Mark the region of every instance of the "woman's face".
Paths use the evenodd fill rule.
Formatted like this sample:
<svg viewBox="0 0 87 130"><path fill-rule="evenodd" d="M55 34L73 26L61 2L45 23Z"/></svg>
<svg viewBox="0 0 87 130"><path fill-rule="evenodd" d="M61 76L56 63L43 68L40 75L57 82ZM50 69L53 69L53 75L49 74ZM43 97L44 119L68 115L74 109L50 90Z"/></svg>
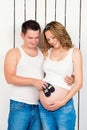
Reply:
<svg viewBox="0 0 87 130"><path fill-rule="evenodd" d="M47 40L49 44L55 48L57 48L61 47L60 41L59 41L49 30L45 32L45 35Z"/></svg>

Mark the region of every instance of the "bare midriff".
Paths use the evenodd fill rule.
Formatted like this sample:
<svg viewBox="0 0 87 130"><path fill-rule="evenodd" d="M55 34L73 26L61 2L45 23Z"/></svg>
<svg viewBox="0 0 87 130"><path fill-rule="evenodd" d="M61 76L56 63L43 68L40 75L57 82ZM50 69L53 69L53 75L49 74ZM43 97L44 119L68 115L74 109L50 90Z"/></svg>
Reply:
<svg viewBox="0 0 87 130"><path fill-rule="evenodd" d="M49 97L46 97L43 91L40 91L40 101L43 106L46 104L47 104L51 103L50 104L52 103L52 105L55 101L62 100L69 92L70 91L62 87L56 86L55 87L55 91L52 93L51 94Z"/></svg>

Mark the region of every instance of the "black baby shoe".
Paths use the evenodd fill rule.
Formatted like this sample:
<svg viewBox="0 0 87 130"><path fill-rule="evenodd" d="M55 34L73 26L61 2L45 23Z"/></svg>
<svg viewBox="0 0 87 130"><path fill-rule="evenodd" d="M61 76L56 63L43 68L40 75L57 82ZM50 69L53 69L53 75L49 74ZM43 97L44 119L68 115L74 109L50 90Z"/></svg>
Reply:
<svg viewBox="0 0 87 130"><path fill-rule="evenodd" d="M46 97L49 97L51 94L47 87L42 89L44 90L43 91Z"/></svg>
<svg viewBox="0 0 87 130"><path fill-rule="evenodd" d="M51 93L55 91L55 89L53 85L49 83L46 84L48 85L47 88Z"/></svg>

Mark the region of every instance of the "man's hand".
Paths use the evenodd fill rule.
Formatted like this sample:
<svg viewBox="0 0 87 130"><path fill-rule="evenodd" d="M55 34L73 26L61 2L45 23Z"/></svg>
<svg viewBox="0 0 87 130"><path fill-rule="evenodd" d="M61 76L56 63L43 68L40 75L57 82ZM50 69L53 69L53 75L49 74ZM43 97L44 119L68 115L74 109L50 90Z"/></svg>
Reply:
<svg viewBox="0 0 87 130"><path fill-rule="evenodd" d="M38 89L39 90L43 90L44 87L45 89L47 85L45 81L37 79L33 79L32 84L32 85Z"/></svg>
<svg viewBox="0 0 87 130"><path fill-rule="evenodd" d="M64 80L68 85L72 85L74 82L74 75L72 73L71 77L67 76L64 78Z"/></svg>

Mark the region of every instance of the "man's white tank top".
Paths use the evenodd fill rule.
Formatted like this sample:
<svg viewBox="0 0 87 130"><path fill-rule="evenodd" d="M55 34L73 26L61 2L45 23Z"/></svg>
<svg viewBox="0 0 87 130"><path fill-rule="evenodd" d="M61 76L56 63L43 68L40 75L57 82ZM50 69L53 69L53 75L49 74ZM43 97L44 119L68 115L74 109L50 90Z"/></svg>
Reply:
<svg viewBox="0 0 87 130"><path fill-rule="evenodd" d="M48 52L48 55L43 65L43 69L46 74L45 78L44 79L45 81L57 86L59 86L68 90L72 89L70 88L72 87L66 84L64 80L65 76L71 76L72 73L73 75L73 68L72 53L74 48L71 48L68 52L67 56L62 60L58 61L53 61L50 59L50 55L51 51L52 48L50 48Z"/></svg>
<svg viewBox="0 0 87 130"><path fill-rule="evenodd" d="M23 49L22 47L17 48L19 49L21 56L20 60L17 66L17 69L16 74L19 76L28 77L30 78L43 79L43 67L42 69L44 59L43 55L39 48L37 48L38 50L38 55L34 57L32 57L26 54ZM17 86L13 85L11 95L11 99L22 102L29 104L37 104L39 99L39 91L33 86Z"/></svg>

